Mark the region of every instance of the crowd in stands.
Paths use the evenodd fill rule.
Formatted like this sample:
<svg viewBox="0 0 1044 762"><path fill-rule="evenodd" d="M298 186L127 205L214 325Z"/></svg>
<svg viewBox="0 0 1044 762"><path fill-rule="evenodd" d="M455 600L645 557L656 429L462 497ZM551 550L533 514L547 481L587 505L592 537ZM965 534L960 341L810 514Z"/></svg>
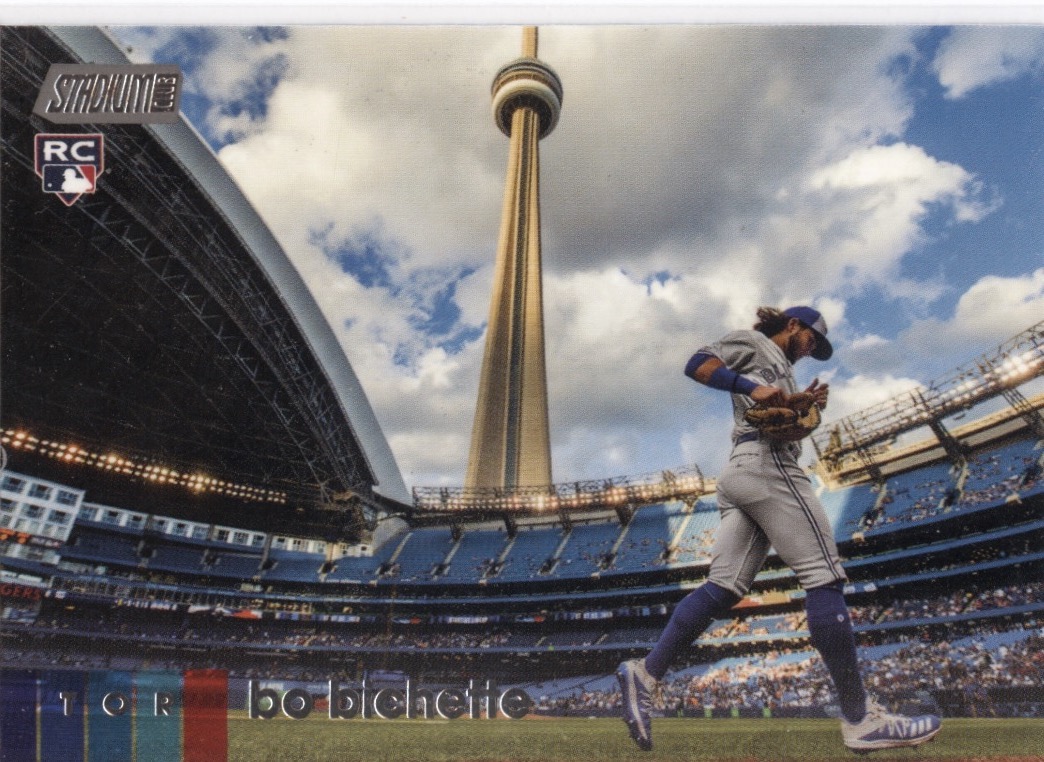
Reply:
<svg viewBox="0 0 1044 762"><path fill-rule="evenodd" d="M901 489L887 495L882 500L882 511L873 523L874 527L896 523L912 523L939 515L943 510L951 505L957 494L950 478L939 478L929 482L916 484L918 496L911 501L906 500L912 490Z"/></svg>
<svg viewBox="0 0 1044 762"><path fill-rule="evenodd" d="M1007 631L1002 623L980 623L972 633L945 639L915 636L884 654L860 660L869 693L894 708L916 691L934 695L947 691L964 691L987 705L978 707L982 716L997 712L990 704L989 690L1016 688L1039 689L1044 683L1044 621L1028 618L1022 630ZM828 707L835 702L829 677L819 658L809 651L781 648L758 655L725 659L703 669L686 669L668 675L657 694L656 710L671 714L682 712L701 717L707 709L786 710L793 712ZM117 649L75 650L28 640L0 649L0 666L42 666L84 669L120 669L179 670L189 668L226 669L231 677L309 680L323 680L331 676L331 669L286 658L268 662L255 653L232 664L205 652L167 657L153 653L143 659ZM590 690L581 688L567 695L543 695L543 684L525 684L541 711L552 714L614 714L621 704L618 690ZM999 633L1007 636L1003 642L993 642Z"/></svg>
<svg viewBox="0 0 1044 762"><path fill-rule="evenodd" d="M1005 499L1021 490L1026 490L1035 486L1044 471L1040 462L1040 457L1031 452L1017 454L1013 457L1005 458L998 452L992 452L987 454L974 456L968 460L968 478L976 485L983 485L964 489L958 502L963 505L976 505L994 502Z"/></svg>
<svg viewBox="0 0 1044 762"><path fill-rule="evenodd" d="M656 620L640 615L625 621L578 627L523 625L439 627L419 619L411 624L305 621L238 618L239 613L210 611L198 613L164 612L125 607L92 606L41 615L31 629L51 633L75 632L83 634L100 633L132 639L255 644L293 648L426 649L478 649L509 646L523 649L554 645L628 644L656 639L665 609L656 609ZM1044 602L1044 580L1009 585L964 589L938 595L895 599L850 606L851 616L857 626L917 620L943 620L957 615L991 611ZM803 609L781 613L748 615L717 623L703 636L706 641L744 640L761 636L776 636L780 641L807 630Z"/></svg>
<svg viewBox="0 0 1044 762"><path fill-rule="evenodd" d="M962 491L957 502L958 506L972 506L993 503L1004 500L1017 493L1017 487L1018 477L1010 477L1005 480L990 484L980 489Z"/></svg>
<svg viewBox="0 0 1044 762"><path fill-rule="evenodd" d="M52 580L52 590L97 596L96 600L134 598L126 608L93 603L69 610L49 602L44 616L5 623L0 665L51 665L91 669L221 668L241 677L325 678L331 672L319 660L350 658L375 660L380 652L429 651L424 659L467 659L463 652L494 648L528 651L596 647L618 650L654 642L670 609L666 604L607 607L594 613L582 595L591 589L589 569L613 569L618 526L592 527L560 545L561 528L528 529L518 535L540 549L513 559L519 580L538 578L537 568L558 551L566 578L573 565L577 598L541 614L544 624L490 615L489 624L441 625L432 614L410 624L369 605L363 618L317 621L311 617L352 613L352 602L277 584L263 593L261 585L213 587L207 579L112 565L84 582L69 565ZM955 591L928 583L930 573L1026 555L1040 550L1037 534L1017 526L1008 540L969 534L959 552L944 550L938 540L925 554L914 550L893 569L884 560L859 567L880 587L850 609L861 632L877 625L903 623L894 629L880 628L867 640L904 641L900 650L864 661L869 688L887 701L896 702L911 688L937 691L967 684L982 688L1044 685L1044 630L1013 643L992 643L989 636L1018 626L995 612L1044 602L1044 582L986 583L987 573L963 577L964 588ZM770 609L742 609L738 619L715 623L703 639L726 642L725 654L748 654L707 668L687 670L666 682L662 697L664 710L702 713L705 707L796 708L822 706L833 701L829 678L804 641L789 636L807 629L805 614L785 601L795 585L793 579L761 579L759 583L791 586L777 591L784 601ZM1018 460L993 453L970 460L965 493L956 492L956 477L939 467L897 483L901 488L885 496L873 526L920 521L949 511L1001 500L1041 479L1038 449ZM636 553L635 568L698 563L708 558L714 531L693 521L672 550L664 538L629 534L619 548L625 567L628 549ZM550 698L543 705L551 711L616 711L620 696L609 688ZM491 559L461 554L455 560L464 584L499 572ZM903 574L925 574L925 589L946 590L943 594L907 596L888 586ZM1038 627L1039 608L1019 619L1022 627ZM179 612L162 610L165 595L182 604ZM160 610L135 611L133 603L160 603ZM403 570L396 560L381 571L396 577ZM950 626L946 619L985 614ZM244 616L266 617L252 621L224 609L243 609ZM143 584L147 581L168 583L170 590ZM750 644L751 639L770 637L771 642ZM172 651L179 642L195 648Z"/></svg>
<svg viewBox="0 0 1044 762"><path fill-rule="evenodd" d="M945 617L991 609L1014 607L1044 601L1044 582L1033 582L1022 585L1016 585L976 592L960 590L943 597L936 596L905 599L894 599L891 603L852 608L852 620L858 624L865 624Z"/></svg>
<svg viewBox="0 0 1044 762"><path fill-rule="evenodd" d="M506 534L481 529L470 546L467 540L476 533L465 529L463 544L469 549L447 564L443 562L458 544L445 528L415 530L405 537L409 545L404 555L393 560L375 558L371 567L358 566L361 581L436 582L446 579L458 584L499 581L578 578L585 581L594 572L623 574L639 570L659 570L704 563L709 559L713 542L715 515L705 510L685 516L689 527L678 536L680 507L670 505L642 508L653 512L644 523L639 518L614 554L613 549L623 531L617 523L576 525L574 538L560 546L566 535L559 524L547 524L521 531L514 545L505 546ZM1001 501L1036 485L1042 477L1041 452L1032 442L1027 441L970 456L965 476L959 478L945 462L890 477L879 504L862 516L861 529L864 533L878 528L918 522L945 513ZM66 570L167 584L184 586L187 574L198 574L199 585L233 587L235 578L208 577L204 568L175 573L161 567L149 568L133 553L134 565L126 564L113 544L114 564L102 564L100 559L78 561L75 553L61 563ZM317 556L310 574L298 577L279 559L259 582L278 588L283 584L322 583L322 559ZM416 545L429 552L431 563L418 564L411 553ZM94 535L77 538L105 543L115 539ZM176 544L158 550L180 551ZM333 584L342 584L334 568ZM511 548L502 559L496 551ZM958 482L966 485L963 492L957 488ZM218 559L225 551L213 550ZM115 538L126 544L127 538Z"/></svg>
<svg viewBox="0 0 1044 762"><path fill-rule="evenodd" d="M657 565L662 565L668 553L668 541L661 537L644 536L639 539L627 538L621 546L621 552L633 553L640 552L645 556L639 564L639 568L647 568ZM654 553L649 552L655 545L659 551Z"/></svg>
<svg viewBox="0 0 1044 762"><path fill-rule="evenodd" d="M682 560L693 563L698 563L710 560L715 531L712 527L703 530L696 536L687 536L681 540L675 550L671 555L672 559Z"/></svg>
<svg viewBox="0 0 1044 762"><path fill-rule="evenodd" d="M894 707L916 690L932 692L969 686L986 688L1038 687L1044 684L1044 628L1034 621L1024 638L1014 643L989 647L988 637L1002 631L1001 625L982 625L975 636L960 638L960 642L917 640L873 660L860 660L869 693ZM657 710L672 714L682 711L701 717L706 709L797 709L828 706L835 701L830 678L820 659L811 653L778 650L742 659L729 659L693 676L688 669L668 676L660 685L655 704ZM621 702L619 690L580 690L566 696L541 696L539 706L544 712L576 714L617 712Z"/></svg>
<svg viewBox="0 0 1044 762"><path fill-rule="evenodd" d="M1019 494L1036 486L1044 473L1043 456L1035 449L1028 452L1017 453L993 451L971 457L967 463L963 489L958 489L956 477L952 474L932 474L932 468L926 469L933 477L909 486L903 485L890 490L882 500L879 510L869 513L866 528L897 523L912 523L937 516L945 512L1018 498Z"/></svg>

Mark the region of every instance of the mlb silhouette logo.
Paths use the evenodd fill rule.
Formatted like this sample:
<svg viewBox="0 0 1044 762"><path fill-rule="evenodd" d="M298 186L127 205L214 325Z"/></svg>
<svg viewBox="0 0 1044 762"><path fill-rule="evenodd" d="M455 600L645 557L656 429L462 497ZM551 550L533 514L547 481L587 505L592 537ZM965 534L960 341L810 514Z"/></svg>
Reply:
<svg viewBox="0 0 1044 762"><path fill-rule="evenodd" d="M69 207L83 194L95 192L98 178L104 170L104 139L102 134L36 134L34 152L36 174L42 178L42 191L56 195Z"/></svg>

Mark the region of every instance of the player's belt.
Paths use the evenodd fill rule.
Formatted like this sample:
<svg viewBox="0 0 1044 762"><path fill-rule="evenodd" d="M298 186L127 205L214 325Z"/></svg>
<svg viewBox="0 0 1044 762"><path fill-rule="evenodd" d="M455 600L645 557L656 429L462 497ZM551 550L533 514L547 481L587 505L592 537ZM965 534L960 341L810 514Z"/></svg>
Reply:
<svg viewBox="0 0 1044 762"><path fill-rule="evenodd" d="M800 453L800 445L794 442L782 442L778 443L772 442L771 445L775 448L788 452L795 457ZM749 442L760 441L761 437L759 431L752 431L741 435L735 439L734 446Z"/></svg>

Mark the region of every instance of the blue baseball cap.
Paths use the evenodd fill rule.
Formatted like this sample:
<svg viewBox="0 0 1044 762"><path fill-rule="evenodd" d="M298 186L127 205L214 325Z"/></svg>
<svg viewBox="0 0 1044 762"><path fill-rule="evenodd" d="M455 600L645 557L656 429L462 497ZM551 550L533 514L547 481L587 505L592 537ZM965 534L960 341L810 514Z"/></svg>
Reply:
<svg viewBox="0 0 1044 762"><path fill-rule="evenodd" d="M816 345L811 355L815 359L823 361L830 359L833 352L832 346L826 336L828 330L825 320L820 312L811 307L805 306L794 306L783 311L787 317L797 319L816 334Z"/></svg>

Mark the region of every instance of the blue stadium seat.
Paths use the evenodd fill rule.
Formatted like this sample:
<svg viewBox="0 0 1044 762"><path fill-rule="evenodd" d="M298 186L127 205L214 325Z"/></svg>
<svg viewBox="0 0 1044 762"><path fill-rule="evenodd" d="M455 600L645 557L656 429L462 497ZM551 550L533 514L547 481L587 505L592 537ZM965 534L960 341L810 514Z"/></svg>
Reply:
<svg viewBox="0 0 1044 762"><path fill-rule="evenodd" d="M626 573L653 569L664 565L664 555L672 536L672 520L680 515L684 508L682 503L644 506L638 509L631 520L624 540L617 551L613 572Z"/></svg>
<svg viewBox="0 0 1044 762"><path fill-rule="evenodd" d="M258 575L261 562L261 554L243 554L232 552L215 553L213 562L206 567L205 573L211 576L223 578L245 580Z"/></svg>
<svg viewBox="0 0 1044 762"><path fill-rule="evenodd" d="M161 544L155 546L147 564L148 569L198 574L202 571L204 549Z"/></svg>
<svg viewBox="0 0 1044 762"><path fill-rule="evenodd" d="M109 532L96 531L87 529L81 529L73 534L60 553L64 559L119 566L138 566L143 560L137 551L142 537Z"/></svg>
<svg viewBox="0 0 1044 762"><path fill-rule="evenodd" d="M498 576L499 581L520 581L538 578L541 569L547 560L551 558L562 539L562 530L560 526L534 528L520 527L505 561L504 567Z"/></svg>
<svg viewBox="0 0 1044 762"><path fill-rule="evenodd" d="M584 577L605 570L607 558L622 530L621 526L614 521L589 524L574 525L564 549L559 563L552 574L557 577Z"/></svg>
<svg viewBox="0 0 1044 762"><path fill-rule="evenodd" d="M700 498L671 557L670 566L676 567L709 562L715 531L720 524L720 515L718 511L716 499Z"/></svg>
<svg viewBox="0 0 1044 762"><path fill-rule="evenodd" d="M956 490L956 480L949 463L938 463L890 477L887 482L888 493L882 504L883 510L881 515L867 532L872 532L890 524L917 521L937 515L945 509L944 502L950 492Z"/></svg>
<svg viewBox="0 0 1044 762"><path fill-rule="evenodd" d="M483 577L500 555L508 539L506 531L502 529L466 530L446 572L442 577L443 582L477 583Z"/></svg>
<svg viewBox="0 0 1044 762"><path fill-rule="evenodd" d="M1038 460L1041 456L1041 449L1035 449L1037 442L1033 439L1024 439L976 453L968 459L968 472L958 504L961 508L984 504L1001 503L1012 494L1029 493L1032 487L1027 488L1026 484L1034 471L1039 470Z"/></svg>
<svg viewBox="0 0 1044 762"><path fill-rule="evenodd" d="M398 581L429 581L433 579L432 573L435 568L444 561L454 544L451 529L446 527L437 527L428 529L414 530L407 539L405 545L398 558L399 568Z"/></svg>
<svg viewBox="0 0 1044 762"><path fill-rule="evenodd" d="M835 490L824 490L819 496L831 524L834 528L834 537L837 542L848 541L853 533L867 529L865 525L880 494L871 485L862 484Z"/></svg>
<svg viewBox="0 0 1044 762"><path fill-rule="evenodd" d="M325 557L321 554L271 549L266 564L267 568L263 568L261 577L268 580L294 582L319 582L319 571L325 561Z"/></svg>

